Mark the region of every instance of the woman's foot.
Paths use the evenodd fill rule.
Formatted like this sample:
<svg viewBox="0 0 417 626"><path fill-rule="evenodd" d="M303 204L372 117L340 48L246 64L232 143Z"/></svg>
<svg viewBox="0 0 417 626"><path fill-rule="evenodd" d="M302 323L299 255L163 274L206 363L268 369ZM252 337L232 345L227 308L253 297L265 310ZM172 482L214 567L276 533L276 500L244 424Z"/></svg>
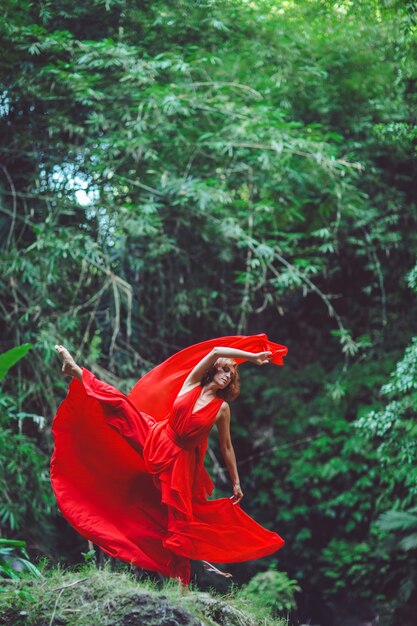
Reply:
<svg viewBox="0 0 417 626"><path fill-rule="evenodd" d="M226 578L231 578L234 576L230 573L221 571L212 564L204 560L200 562L202 562L204 570L207 572L216 574Z"/></svg>
<svg viewBox="0 0 417 626"><path fill-rule="evenodd" d="M74 359L66 348L60 345L55 345L55 348L63 360L62 370L63 374L68 376L75 377L80 380L82 380L82 369L76 364Z"/></svg>

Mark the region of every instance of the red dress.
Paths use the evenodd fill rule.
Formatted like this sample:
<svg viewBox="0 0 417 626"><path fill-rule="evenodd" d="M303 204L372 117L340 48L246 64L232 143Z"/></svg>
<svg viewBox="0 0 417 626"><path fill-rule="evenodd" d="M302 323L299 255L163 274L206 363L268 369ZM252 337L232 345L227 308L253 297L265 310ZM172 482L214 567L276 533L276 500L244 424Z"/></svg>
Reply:
<svg viewBox="0 0 417 626"><path fill-rule="evenodd" d="M95 543L112 556L170 577L179 577L186 584L190 576L190 559L200 559L220 563L238 562L266 556L284 546L281 537L259 525L228 498L208 500L214 486L204 466L208 436L223 400L217 397L195 412L194 407L201 392L200 384L177 398L178 392L191 369L216 345L234 347L253 352L272 350L274 363L281 364L287 348L270 342L264 334L250 337L225 337L198 344L178 353L144 376L127 397L113 387L100 381L88 370L83 370L82 382L75 379L71 382L67 398L60 406L53 423L55 447L51 463L51 480L58 504L64 516L81 535Z"/></svg>

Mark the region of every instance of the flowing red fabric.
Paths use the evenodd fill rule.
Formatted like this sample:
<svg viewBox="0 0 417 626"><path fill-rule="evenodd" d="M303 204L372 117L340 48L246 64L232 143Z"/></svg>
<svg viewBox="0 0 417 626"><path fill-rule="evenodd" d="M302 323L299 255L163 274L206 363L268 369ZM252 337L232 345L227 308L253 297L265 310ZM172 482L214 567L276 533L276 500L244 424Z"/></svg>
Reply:
<svg viewBox="0 0 417 626"><path fill-rule="evenodd" d="M157 421L164 419L171 409L174 401L188 375L195 365L215 347L225 347L238 349L254 353L264 351L272 351L272 363L283 366L283 357L289 352L287 347L270 341L265 333L251 336L227 336L206 341L191 346L175 354L152 370L140 379L129 394L130 401L141 411L149 412ZM245 359L234 359L237 363L241 363Z"/></svg>
<svg viewBox="0 0 417 626"><path fill-rule="evenodd" d="M170 577L178 577L186 584L190 579L190 559L200 559L220 563L240 562L265 556L279 549L284 543L280 536L258 524L228 498L207 500L214 487L204 465L208 436L223 400L216 398L198 410L193 410L201 391L200 384L177 398L183 382L193 367L215 346L226 346L253 352L272 350L274 363L280 364L287 351L285 347L269 341L265 334L246 337L224 337L197 344L176 354L143 377L127 397L113 387L98 380L89 370L83 369L82 383L75 378L70 385L68 395L59 408L52 427L55 445L51 463L51 480L59 507L70 524L83 536L98 545L111 556Z"/></svg>

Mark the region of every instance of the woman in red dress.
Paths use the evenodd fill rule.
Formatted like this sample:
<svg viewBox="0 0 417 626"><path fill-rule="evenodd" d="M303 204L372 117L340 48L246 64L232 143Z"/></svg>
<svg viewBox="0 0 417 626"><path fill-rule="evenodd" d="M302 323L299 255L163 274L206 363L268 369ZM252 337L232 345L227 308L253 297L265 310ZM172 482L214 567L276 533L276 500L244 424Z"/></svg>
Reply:
<svg viewBox="0 0 417 626"><path fill-rule="evenodd" d="M51 463L51 479L58 504L63 514L78 532L112 556L188 583L190 576L190 559L220 563L244 561L268 555L282 547L284 542L279 535L264 528L242 511L239 503L243 497L230 432L230 409L227 401L236 398L239 390L237 363L248 360L260 366L272 362L282 365L287 349L268 340L265 334L246 337L224 337L192 346L176 354L143 377L128 396L100 381L89 371L78 366L63 345L56 348L63 360L62 372L73 377L67 397L59 408L53 423L55 447ZM231 498L208 500L214 486L203 464L209 433L215 423L218 431L221 451L231 478L233 494Z"/></svg>

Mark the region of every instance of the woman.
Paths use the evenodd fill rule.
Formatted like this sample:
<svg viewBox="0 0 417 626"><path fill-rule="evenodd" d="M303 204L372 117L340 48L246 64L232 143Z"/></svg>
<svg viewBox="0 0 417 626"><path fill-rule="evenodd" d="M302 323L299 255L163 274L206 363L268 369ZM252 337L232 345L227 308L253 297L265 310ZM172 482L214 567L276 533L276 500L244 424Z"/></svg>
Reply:
<svg viewBox="0 0 417 626"><path fill-rule="evenodd" d="M66 400L61 404L53 425L55 448L51 464L52 483L61 511L78 532L115 557L171 577L178 577L187 585L190 575L190 559L222 563L248 560L271 554L285 543L278 535L262 527L242 511L239 504L243 496L230 435L230 409L227 401L238 395L237 363L247 360L263 366L271 361L280 364L288 349L269 341L265 334L248 337L225 337L198 344L178 353L144 376L127 397L112 387L98 380L88 370L79 367L64 346L55 346L63 360L63 373L74 377ZM233 494L230 499L207 500L214 487L204 465L208 434L215 423L218 429L221 450L231 478Z"/></svg>

